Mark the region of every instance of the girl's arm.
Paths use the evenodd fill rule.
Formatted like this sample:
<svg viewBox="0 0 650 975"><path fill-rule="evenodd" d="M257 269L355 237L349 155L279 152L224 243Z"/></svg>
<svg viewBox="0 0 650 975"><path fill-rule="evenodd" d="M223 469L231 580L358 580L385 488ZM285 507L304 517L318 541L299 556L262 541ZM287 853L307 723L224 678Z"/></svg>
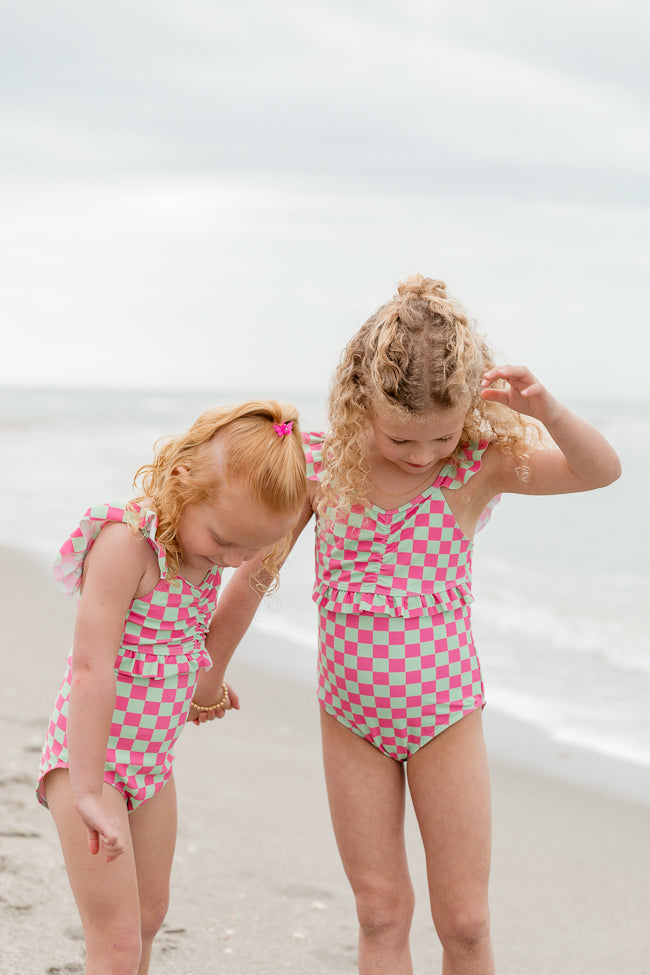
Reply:
<svg viewBox="0 0 650 975"><path fill-rule="evenodd" d="M73 644L71 686L67 724L70 780L75 807L87 826L90 853L102 852L108 861L114 859L125 850L125 840L122 827L103 802L105 758L116 693L114 667L129 607L150 563L147 542L131 535L126 525L104 526L85 560L82 591L76 618Z"/></svg>
<svg viewBox="0 0 650 975"><path fill-rule="evenodd" d="M528 462L529 477L523 481L516 472L517 463L499 451L499 465L493 465L490 481L493 493L507 492L527 494L552 494L579 492L606 486L616 480L621 474L621 465L617 454L603 435L585 420L577 416L556 400L526 367L505 366L492 369L485 373L481 395L487 401L502 403L517 412L530 416L543 424L558 448L534 450ZM508 389L494 389L490 384L499 378L504 379L509 383Z"/></svg>
<svg viewBox="0 0 650 975"><path fill-rule="evenodd" d="M221 688L229 661L249 627L264 595L264 591L258 591L258 587L251 584L251 578L260 568L263 554L244 564L235 571L220 597L206 639L206 648L214 664L210 670L201 672L193 700L198 704L206 707L221 699ZM311 502L307 501L292 533L292 547L313 514ZM214 712L202 713L194 721L199 724L216 716ZM232 699L234 706L238 708L238 698Z"/></svg>

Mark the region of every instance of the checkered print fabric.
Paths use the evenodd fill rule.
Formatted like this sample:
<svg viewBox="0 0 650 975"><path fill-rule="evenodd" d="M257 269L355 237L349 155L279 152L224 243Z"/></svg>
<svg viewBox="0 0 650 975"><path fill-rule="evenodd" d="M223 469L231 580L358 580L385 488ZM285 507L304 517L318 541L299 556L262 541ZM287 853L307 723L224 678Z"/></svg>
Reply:
<svg viewBox="0 0 650 975"><path fill-rule="evenodd" d="M115 664L116 700L107 746L105 780L123 792L130 810L151 797L162 787L172 771L175 742L185 724L200 667L210 667L210 659L205 649L205 639L216 604L221 570L215 567L198 588L178 577L168 582L165 551L155 538L156 518L154 513L134 505L130 508L102 505L90 509L62 548L55 564L55 577L67 592L79 591L84 558L103 526L111 521L135 525L157 554L161 578L150 594L132 601L125 623L122 642ZM69 765L66 730L70 687L71 659L70 655L61 689L55 703L41 757L38 797L44 803L42 779L49 770Z"/></svg>
<svg viewBox="0 0 650 975"><path fill-rule="evenodd" d="M339 612L377 612L399 616L413 616L454 609L471 601L471 563L473 544L459 528L441 489L455 490L464 485L481 468L481 457L488 445L487 440L465 446L458 465L445 465L433 484L414 499L399 508L387 511L376 506L365 508L356 505L347 515L330 508L319 522L316 534L316 581L314 599L320 607ZM323 434L304 434L308 477L317 480L323 469L322 454ZM479 528L486 523L497 498L484 511Z"/></svg>
<svg viewBox="0 0 650 975"><path fill-rule="evenodd" d="M483 682L471 635L469 606L462 606L431 617L422 615L406 617L375 614L338 613L324 609L319 612L318 698L325 710L390 757L403 761L447 727L484 704Z"/></svg>
<svg viewBox="0 0 650 975"><path fill-rule="evenodd" d="M324 709L394 759L403 760L452 723L484 704L483 685L471 633L471 562L473 543L459 529L442 489L457 490L479 470L487 442L467 444L458 463L444 466L434 483L413 500L395 510L356 506L348 514L329 509L316 528L316 579L313 596L319 608L319 698ZM321 474L323 434L303 434L309 478L318 479ZM486 508L479 527L483 527L497 498Z"/></svg>

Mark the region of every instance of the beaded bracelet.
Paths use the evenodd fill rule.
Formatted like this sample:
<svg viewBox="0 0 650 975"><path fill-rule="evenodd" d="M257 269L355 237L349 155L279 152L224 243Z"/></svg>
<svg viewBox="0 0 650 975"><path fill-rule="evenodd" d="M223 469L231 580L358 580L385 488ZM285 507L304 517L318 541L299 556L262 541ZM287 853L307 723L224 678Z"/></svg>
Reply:
<svg viewBox="0 0 650 975"><path fill-rule="evenodd" d="M208 706L201 706L192 701L192 707L194 707L196 711L205 712L219 709L220 708L225 708L229 701L229 691L226 684L222 682L222 699L216 704Z"/></svg>

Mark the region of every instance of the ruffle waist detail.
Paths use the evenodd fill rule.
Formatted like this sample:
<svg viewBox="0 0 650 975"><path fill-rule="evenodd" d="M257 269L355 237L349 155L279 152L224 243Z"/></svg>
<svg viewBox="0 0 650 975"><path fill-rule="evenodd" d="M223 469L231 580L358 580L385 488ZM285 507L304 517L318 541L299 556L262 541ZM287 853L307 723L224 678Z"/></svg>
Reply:
<svg viewBox="0 0 650 975"><path fill-rule="evenodd" d="M470 582L462 582L455 586L431 593L409 593L402 595L380 591L340 590L333 587L320 586L315 589L312 598L320 609L330 612L357 614L379 614L395 617L416 617L454 611L473 602Z"/></svg>
<svg viewBox="0 0 650 975"><path fill-rule="evenodd" d="M157 653L153 647L139 648L122 647L115 663L116 672L149 680L154 679L163 680L181 674L188 674L201 668L210 669L212 661L203 644L193 641L180 647L177 653L169 653L169 645L164 647L165 653Z"/></svg>

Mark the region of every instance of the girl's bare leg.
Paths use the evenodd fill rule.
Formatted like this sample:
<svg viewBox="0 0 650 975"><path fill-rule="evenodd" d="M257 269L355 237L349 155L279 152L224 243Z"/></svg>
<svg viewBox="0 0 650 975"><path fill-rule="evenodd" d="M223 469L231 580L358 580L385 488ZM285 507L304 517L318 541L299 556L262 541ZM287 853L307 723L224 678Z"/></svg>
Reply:
<svg viewBox="0 0 650 975"><path fill-rule="evenodd" d="M490 936L488 902L488 886L491 850L491 806L488 764L482 729L481 711L476 711L449 727L411 757L407 763L408 782L425 849L432 915L443 949L443 975L494 975L494 966Z"/></svg>
<svg viewBox="0 0 650 975"><path fill-rule="evenodd" d="M168 908L170 876L175 848L177 829L177 814L175 782L172 775L162 789L151 799L137 807L129 816L129 820L136 867L140 909L142 950L138 975L148 975L153 940L161 926Z"/></svg>
<svg viewBox="0 0 650 975"><path fill-rule="evenodd" d="M86 948L86 975L137 975L141 954L140 912L134 855L130 835L126 805L121 795L108 785L104 786L105 794L115 813L121 819L126 843L126 851L114 861L107 863L102 855L91 855L88 848L86 827L74 807L68 770L56 768L45 777L45 788L48 804L57 828L70 883L83 926Z"/></svg>
<svg viewBox="0 0 650 975"><path fill-rule="evenodd" d="M405 777L402 765L384 755L321 709L321 720L324 766L332 822L343 866L354 893L359 924L359 975L412 975L409 938L414 902L413 890L408 871L404 838Z"/></svg>
<svg viewBox="0 0 650 975"><path fill-rule="evenodd" d="M153 940L165 916L169 898L169 882L176 838L176 794L173 776L158 794L128 815L123 797L108 785L103 788L122 819L127 848L124 854L111 863L106 863L101 855L93 856L88 852L86 828L73 806L68 771L59 769L48 773L45 782L47 800L57 827L70 882L83 925L86 947L86 975L148 975Z"/></svg>

